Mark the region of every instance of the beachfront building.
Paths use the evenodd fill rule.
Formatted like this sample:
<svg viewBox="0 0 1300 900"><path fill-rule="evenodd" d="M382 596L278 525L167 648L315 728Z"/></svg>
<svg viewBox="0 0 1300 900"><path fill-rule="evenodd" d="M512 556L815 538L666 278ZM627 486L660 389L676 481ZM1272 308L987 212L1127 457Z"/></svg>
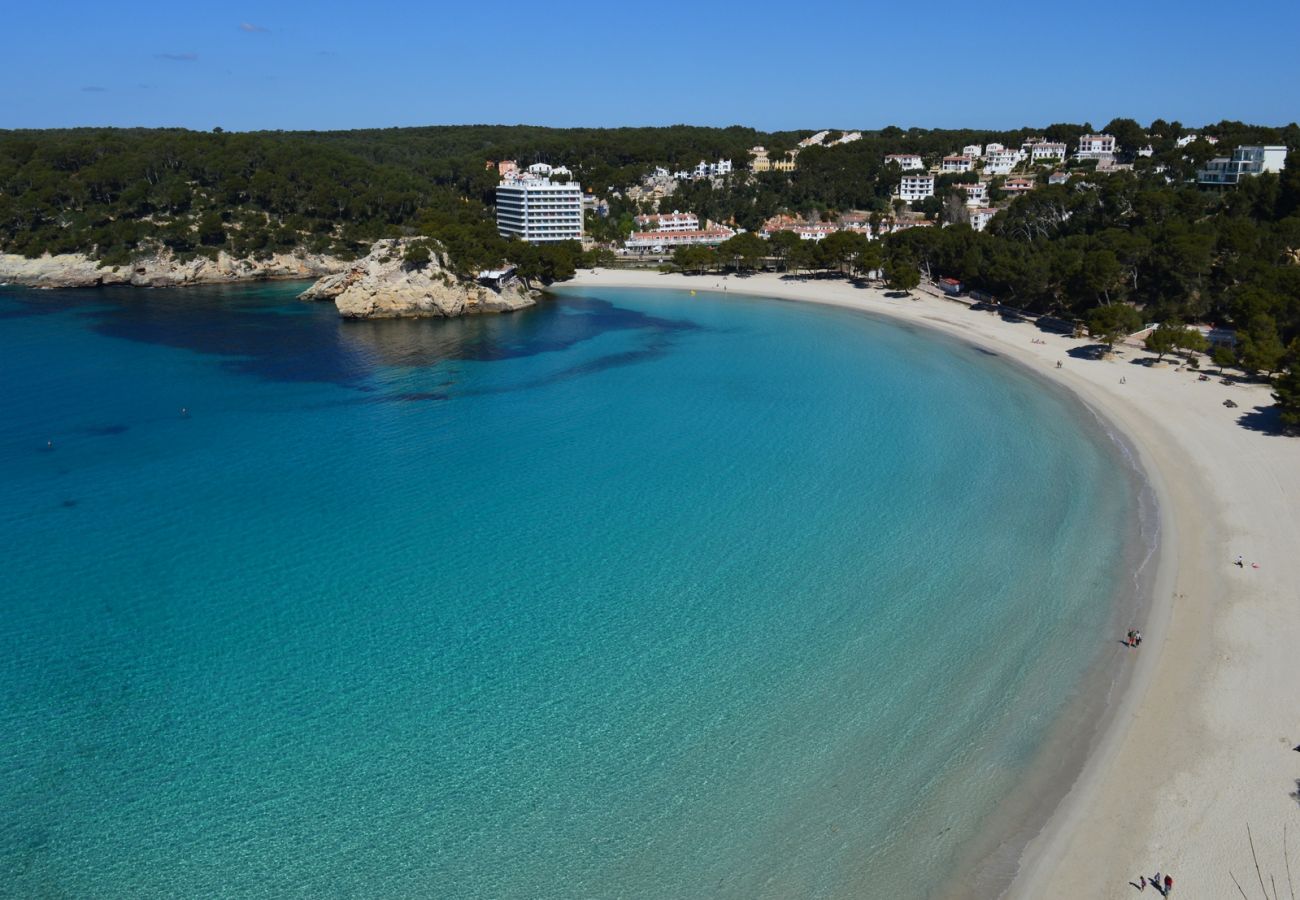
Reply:
<svg viewBox="0 0 1300 900"><path fill-rule="evenodd" d="M1075 155L1079 159L1095 159L1099 160L1113 157L1116 152L1116 140L1113 135L1103 134L1082 135L1079 140L1079 145Z"/></svg>
<svg viewBox="0 0 1300 900"><path fill-rule="evenodd" d="M964 192L966 197L965 204L970 207L978 207L985 206L988 202L988 184L984 182L976 182L978 183L954 185L955 187Z"/></svg>
<svg viewBox="0 0 1300 900"><path fill-rule="evenodd" d="M569 240L581 240L583 235L583 191L577 183L554 183L548 178L531 174L522 176L515 176L501 182L496 191L496 215L498 231L503 237L515 237L531 243L545 243Z"/></svg>
<svg viewBox="0 0 1300 900"><path fill-rule="evenodd" d="M995 208L985 207L976 207L968 210L969 224L972 229L976 231L984 231L991 220L997 211Z"/></svg>
<svg viewBox="0 0 1300 900"><path fill-rule="evenodd" d="M983 149L982 145L976 144L967 145L962 148L961 154L973 158L980 158L983 154Z"/></svg>
<svg viewBox="0 0 1300 900"><path fill-rule="evenodd" d="M1001 188L1004 193L1015 195L1027 192L1031 190L1035 187L1035 183L1033 179L1020 176L1015 176L1010 178L1006 179Z"/></svg>
<svg viewBox="0 0 1300 900"><path fill-rule="evenodd" d="M887 166L891 162L897 164L903 171L922 169L924 168L922 157L918 154L910 153L902 153L900 154L890 154L885 156L884 161Z"/></svg>
<svg viewBox="0 0 1300 900"><path fill-rule="evenodd" d="M733 230L721 226L689 231L675 231L669 232L653 231L633 232L625 242L625 249L640 254L649 253L661 253L685 246L717 246L736 234Z"/></svg>
<svg viewBox="0 0 1300 900"><path fill-rule="evenodd" d="M973 167L973 158L964 155L944 156L941 161L941 171L944 173L963 173L972 171Z"/></svg>
<svg viewBox="0 0 1300 900"><path fill-rule="evenodd" d="M1205 168L1198 171L1197 179L1199 184L1218 185L1236 185L1242 177L1251 177L1264 173L1279 173L1285 168L1287 148L1281 145L1267 146L1238 146L1229 157L1214 158L1207 162Z"/></svg>
<svg viewBox="0 0 1300 900"><path fill-rule="evenodd" d="M987 156L1006 150L1005 146L999 143L990 143L985 146L985 155Z"/></svg>
<svg viewBox="0 0 1300 900"><path fill-rule="evenodd" d="M935 178L932 174L905 174L901 179L897 194L900 199L910 202L922 200L934 196Z"/></svg>
<svg viewBox="0 0 1300 900"><path fill-rule="evenodd" d="M694 214L689 212L683 213L675 210L671 213L665 213L635 216L634 224L643 231L652 232L679 232L700 230L699 218Z"/></svg>

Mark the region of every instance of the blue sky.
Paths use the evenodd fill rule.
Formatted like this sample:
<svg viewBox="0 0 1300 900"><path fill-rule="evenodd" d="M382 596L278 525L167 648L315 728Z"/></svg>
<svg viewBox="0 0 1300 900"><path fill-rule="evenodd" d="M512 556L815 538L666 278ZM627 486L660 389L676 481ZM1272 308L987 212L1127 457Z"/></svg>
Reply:
<svg viewBox="0 0 1300 900"><path fill-rule="evenodd" d="M891 2L841 0L624 3L610 0L535 5L511 2L266 2L257 4L46 1L11 5L6 24L5 73L0 82L0 128L93 125L182 126L201 129L320 129L458 123L527 123L551 125L746 124L762 129L901 126L1006 128L1063 121L1103 123L1116 116L1176 119L1191 126L1228 118L1278 126L1300 118L1300 57L1291 45L1300 28L1300 3L1260 0L1246 16L1220 2L1145 0L1120 4Z"/></svg>

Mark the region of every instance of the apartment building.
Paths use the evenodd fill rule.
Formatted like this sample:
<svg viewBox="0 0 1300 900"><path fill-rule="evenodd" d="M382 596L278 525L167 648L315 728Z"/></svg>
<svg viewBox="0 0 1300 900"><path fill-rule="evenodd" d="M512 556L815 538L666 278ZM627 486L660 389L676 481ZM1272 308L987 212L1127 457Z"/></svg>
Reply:
<svg viewBox="0 0 1300 900"><path fill-rule="evenodd" d="M544 243L568 240L581 240L583 233L583 192L577 183L554 183L548 178L531 174L523 177L513 177L500 183L496 191L496 216L498 231L503 237L515 237L531 243Z"/></svg>

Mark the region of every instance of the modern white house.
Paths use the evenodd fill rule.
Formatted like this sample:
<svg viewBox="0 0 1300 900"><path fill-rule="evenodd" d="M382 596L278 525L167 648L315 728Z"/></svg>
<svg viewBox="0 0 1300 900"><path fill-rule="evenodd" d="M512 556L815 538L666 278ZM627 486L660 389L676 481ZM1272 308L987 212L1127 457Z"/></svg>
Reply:
<svg viewBox="0 0 1300 900"><path fill-rule="evenodd" d="M1203 139L1212 145L1217 144L1217 138L1211 136L1192 133L1181 137L1176 140L1176 148L1183 148L1199 139Z"/></svg>
<svg viewBox="0 0 1300 900"><path fill-rule="evenodd" d="M909 202L921 200L934 196L935 178L932 174L905 174L901 179L897 195L901 199Z"/></svg>
<svg viewBox="0 0 1300 900"><path fill-rule="evenodd" d="M910 153L902 153L900 154L890 154L885 156L884 160L885 164L894 163L898 164L903 171L920 169L924 168L922 157L918 154Z"/></svg>
<svg viewBox="0 0 1300 900"><path fill-rule="evenodd" d="M973 158L963 155L946 156L941 159L941 171L944 173L963 173L972 171L973 167Z"/></svg>
<svg viewBox="0 0 1300 900"><path fill-rule="evenodd" d="M1201 184L1236 185L1242 177L1251 177L1264 173L1280 173L1285 167L1287 147L1278 144L1268 146L1239 146L1233 152L1231 157L1214 158L1207 162L1205 168L1199 170L1197 180Z"/></svg>
<svg viewBox="0 0 1300 900"><path fill-rule="evenodd" d="M1000 152L1006 149L1005 146L999 143L990 143L985 146L985 155L991 155Z"/></svg>
<svg viewBox="0 0 1300 900"><path fill-rule="evenodd" d="M581 240L583 233L583 195L581 187L575 183L555 183L544 177L510 178L500 183L496 191L496 215L498 231L503 237L515 237L531 243L543 243L570 240Z"/></svg>
<svg viewBox="0 0 1300 900"><path fill-rule="evenodd" d="M971 145L966 145L962 148L961 155L968 156L974 158L980 158L983 154L983 149L982 145L976 144Z"/></svg>
<svg viewBox="0 0 1300 900"><path fill-rule="evenodd" d="M700 230L700 224L697 216L689 212L683 213L675 210L671 213L665 213L636 216L634 220L636 227L648 232L675 232L696 231Z"/></svg>
<svg viewBox="0 0 1300 900"><path fill-rule="evenodd" d="M1080 136L1076 158L1083 159L1099 159L1113 157L1116 152L1116 140L1113 135L1103 134L1092 134Z"/></svg>

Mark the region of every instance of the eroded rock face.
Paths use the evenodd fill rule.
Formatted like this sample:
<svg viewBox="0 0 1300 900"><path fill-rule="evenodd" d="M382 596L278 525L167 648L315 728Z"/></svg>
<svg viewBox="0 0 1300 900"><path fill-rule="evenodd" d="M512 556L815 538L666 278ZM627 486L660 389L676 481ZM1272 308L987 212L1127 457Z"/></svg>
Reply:
<svg viewBox="0 0 1300 900"><path fill-rule="evenodd" d="M534 294L521 283L513 280L497 288L458 279L447 271L436 254L423 266L409 266L403 263L403 257L413 238L378 240L368 256L353 263L347 271L324 277L300 296L309 300L333 300L341 316L351 318L448 317L474 314L508 312L535 305Z"/></svg>
<svg viewBox="0 0 1300 900"><path fill-rule="evenodd" d="M64 288L109 285L127 285L156 287L219 283L266 279L310 278L341 271L348 264L335 258L316 254L281 253L262 260L237 258L222 251L215 260L200 257L182 262L165 252L142 257L127 265L99 267L98 262L80 254L45 255L34 259L12 254L0 254L0 281L31 287Z"/></svg>

